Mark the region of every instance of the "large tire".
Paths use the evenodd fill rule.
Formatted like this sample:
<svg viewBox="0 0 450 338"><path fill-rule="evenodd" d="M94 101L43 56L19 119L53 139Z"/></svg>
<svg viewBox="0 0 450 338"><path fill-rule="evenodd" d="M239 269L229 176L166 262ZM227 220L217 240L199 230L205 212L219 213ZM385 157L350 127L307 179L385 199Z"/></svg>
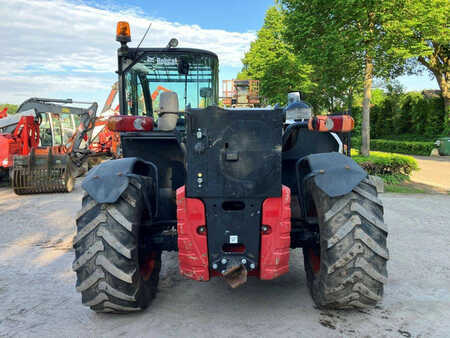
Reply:
<svg viewBox="0 0 450 338"><path fill-rule="evenodd" d="M161 267L161 252L157 251L144 253L140 244L140 224L144 210L144 199L141 192L141 184L132 178L131 183L118 200L112 204L99 204L88 195L83 196L82 207L77 216L77 233L73 242L76 257L73 263L73 269L77 275L76 289L82 294L82 303L97 312L125 313L145 309L155 296Z"/></svg>
<svg viewBox="0 0 450 338"><path fill-rule="evenodd" d="M307 186L307 190L313 199L319 222L320 245L303 249L308 286L314 301L319 308L337 309L350 308L361 308L373 306L383 297L383 287L387 280L387 270L386 266L388 258L387 239L387 227L384 223L382 202L377 198L377 192L375 186L366 178L347 195L333 198L328 196L310 180Z"/></svg>

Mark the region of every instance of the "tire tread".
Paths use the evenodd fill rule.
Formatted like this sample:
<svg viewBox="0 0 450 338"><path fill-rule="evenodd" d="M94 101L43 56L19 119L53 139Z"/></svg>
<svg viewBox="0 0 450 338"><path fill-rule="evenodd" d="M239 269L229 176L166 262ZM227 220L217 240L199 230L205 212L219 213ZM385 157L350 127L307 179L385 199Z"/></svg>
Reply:
<svg viewBox="0 0 450 338"><path fill-rule="evenodd" d="M333 309L372 307L382 298L384 285L387 281L387 272L386 265L389 255L386 243L388 229L383 220L383 208L381 200L377 196L375 186L368 180L364 180L347 195L331 198L314 185L313 179L308 187L316 206L319 220L321 252L320 256L321 262L320 271L314 275L308 261L308 250L304 250L305 260L309 287L314 300L319 307Z"/></svg>

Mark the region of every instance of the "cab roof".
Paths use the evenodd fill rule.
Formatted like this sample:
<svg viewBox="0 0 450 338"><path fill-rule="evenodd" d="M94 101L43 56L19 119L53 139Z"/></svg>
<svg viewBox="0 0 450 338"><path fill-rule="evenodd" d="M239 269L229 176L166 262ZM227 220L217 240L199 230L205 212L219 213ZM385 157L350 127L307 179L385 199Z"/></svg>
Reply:
<svg viewBox="0 0 450 338"><path fill-rule="evenodd" d="M212 56L218 60L218 55L210 51L206 50L191 48L128 48L128 54L136 53L140 52L149 53L175 53L173 54L179 53L183 53L200 54Z"/></svg>

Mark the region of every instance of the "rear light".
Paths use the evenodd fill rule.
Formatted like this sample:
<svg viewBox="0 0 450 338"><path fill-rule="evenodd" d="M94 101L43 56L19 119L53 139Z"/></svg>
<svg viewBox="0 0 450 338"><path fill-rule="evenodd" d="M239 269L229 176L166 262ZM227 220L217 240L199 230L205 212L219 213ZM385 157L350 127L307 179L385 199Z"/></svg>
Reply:
<svg viewBox="0 0 450 338"><path fill-rule="evenodd" d="M153 122L153 118L149 117L138 116L120 115L108 117L107 128L114 132L129 132L148 131L152 131L154 126Z"/></svg>
<svg viewBox="0 0 450 338"><path fill-rule="evenodd" d="M354 120L351 116L347 115L337 115L333 116L317 116L309 120L308 125L308 129L312 131L327 132L350 132L354 127Z"/></svg>

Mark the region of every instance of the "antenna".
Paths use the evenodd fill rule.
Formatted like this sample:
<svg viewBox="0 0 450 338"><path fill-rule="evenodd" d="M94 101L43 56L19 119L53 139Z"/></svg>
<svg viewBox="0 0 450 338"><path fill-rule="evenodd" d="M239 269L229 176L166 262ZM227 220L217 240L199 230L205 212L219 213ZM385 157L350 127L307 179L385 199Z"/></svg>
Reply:
<svg viewBox="0 0 450 338"><path fill-rule="evenodd" d="M152 23L150 23L140 42L137 47L137 49L138 49L144 40L151 27Z"/></svg>

